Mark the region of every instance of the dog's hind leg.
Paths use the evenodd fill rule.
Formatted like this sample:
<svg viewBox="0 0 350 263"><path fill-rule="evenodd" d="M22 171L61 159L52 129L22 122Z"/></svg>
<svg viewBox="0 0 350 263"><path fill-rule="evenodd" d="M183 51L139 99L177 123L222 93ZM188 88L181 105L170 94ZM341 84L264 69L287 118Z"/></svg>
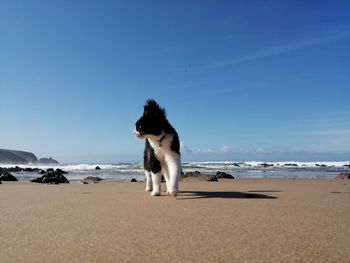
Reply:
<svg viewBox="0 0 350 263"><path fill-rule="evenodd" d="M170 183L169 181L170 189L168 187L168 191L172 196L176 197L179 191L179 182L181 175L181 163L180 156L179 154L175 154L168 160L167 164L168 164Z"/></svg>
<svg viewBox="0 0 350 263"><path fill-rule="evenodd" d="M149 171L145 171L146 181L146 186L145 191L148 192L152 191L153 187L152 182L151 172Z"/></svg>

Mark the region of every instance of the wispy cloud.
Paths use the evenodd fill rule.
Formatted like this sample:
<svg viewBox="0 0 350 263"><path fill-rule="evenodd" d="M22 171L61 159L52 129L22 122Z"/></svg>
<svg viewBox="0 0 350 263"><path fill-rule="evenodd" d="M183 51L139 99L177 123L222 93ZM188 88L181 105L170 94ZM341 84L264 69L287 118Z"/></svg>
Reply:
<svg viewBox="0 0 350 263"><path fill-rule="evenodd" d="M241 147L237 148L233 148L232 146L226 145L222 145L221 147L213 149L207 148L192 148L186 145L182 142L181 143L181 151L186 154L199 155L209 155L213 156L218 155L243 154L253 154L260 153L264 152L264 149L260 147L255 149L246 149Z"/></svg>
<svg viewBox="0 0 350 263"><path fill-rule="evenodd" d="M324 37L317 38L297 41L290 43L284 45L266 48L241 57L233 58L215 63L199 66L193 69L201 70L211 69L234 65L245 62L264 58L276 55L287 53L291 51L297 50L313 46L325 44L350 37L350 30L345 32L337 33L328 35Z"/></svg>

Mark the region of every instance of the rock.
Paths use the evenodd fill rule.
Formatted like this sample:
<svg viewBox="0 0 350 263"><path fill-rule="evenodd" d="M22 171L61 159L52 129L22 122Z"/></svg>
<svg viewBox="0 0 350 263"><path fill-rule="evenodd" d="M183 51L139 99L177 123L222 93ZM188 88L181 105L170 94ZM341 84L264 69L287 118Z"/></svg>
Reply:
<svg viewBox="0 0 350 263"><path fill-rule="evenodd" d="M67 174L67 172L62 170L58 168L56 169L56 173Z"/></svg>
<svg viewBox="0 0 350 263"><path fill-rule="evenodd" d="M260 167L265 168L275 166L273 164L263 163L259 164L258 163L258 167Z"/></svg>
<svg viewBox="0 0 350 263"><path fill-rule="evenodd" d="M0 176L0 181L18 181L18 179L7 171L4 171Z"/></svg>
<svg viewBox="0 0 350 263"><path fill-rule="evenodd" d="M212 182L218 182L218 177L217 179L216 175L213 175L209 176L209 178L205 181Z"/></svg>
<svg viewBox="0 0 350 263"><path fill-rule="evenodd" d="M339 173L335 178L336 179L350 179L350 174L345 172L341 172L343 173Z"/></svg>
<svg viewBox="0 0 350 263"><path fill-rule="evenodd" d="M43 164L58 164L58 161L54 159L51 157L47 158L40 158L38 161L38 163Z"/></svg>
<svg viewBox="0 0 350 263"><path fill-rule="evenodd" d="M347 164L343 165L343 167L347 167L350 168L350 164Z"/></svg>
<svg viewBox="0 0 350 263"><path fill-rule="evenodd" d="M298 165L294 163L287 163L282 166L287 166L298 167Z"/></svg>
<svg viewBox="0 0 350 263"><path fill-rule="evenodd" d="M193 177L198 177L202 174L198 171L193 171L195 172L187 172L183 174L182 173L182 178Z"/></svg>
<svg viewBox="0 0 350 263"><path fill-rule="evenodd" d="M98 182L102 180L101 178L92 176L87 176L89 177L84 178L84 181L94 182Z"/></svg>
<svg viewBox="0 0 350 263"><path fill-rule="evenodd" d="M69 183L68 179L62 174L62 170L58 169L55 172L54 169L51 168L46 170L48 171L42 176L31 180L31 182L44 183L50 184Z"/></svg>
<svg viewBox="0 0 350 263"><path fill-rule="evenodd" d="M0 180L0 184L2 184L2 182Z"/></svg>
<svg viewBox="0 0 350 263"><path fill-rule="evenodd" d="M3 169L9 172L21 172L23 169L17 166L14 167L4 168Z"/></svg>
<svg viewBox="0 0 350 263"><path fill-rule="evenodd" d="M96 165L95 170L101 170L101 169L98 165L97 167Z"/></svg>
<svg viewBox="0 0 350 263"><path fill-rule="evenodd" d="M235 179L232 175L227 173L218 171L215 176L216 178L221 179L219 178L231 179Z"/></svg>
<svg viewBox="0 0 350 263"><path fill-rule="evenodd" d="M139 182L134 178L133 178L129 181L132 182Z"/></svg>
<svg viewBox="0 0 350 263"><path fill-rule="evenodd" d="M41 169L37 172L40 174L45 174L47 172L45 170Z"/></svg>
<svg viewBox="0 0 350 263"><path fill-rule="evenodd" d="M314 166L319 167L327 167L327 165L323 164L317 164Z"/></svg>

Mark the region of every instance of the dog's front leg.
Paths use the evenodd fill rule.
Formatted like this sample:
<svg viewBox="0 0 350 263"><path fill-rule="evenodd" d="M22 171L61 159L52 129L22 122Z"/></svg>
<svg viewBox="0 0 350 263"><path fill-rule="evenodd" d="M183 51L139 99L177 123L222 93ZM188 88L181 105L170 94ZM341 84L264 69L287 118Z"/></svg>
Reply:
<svg viewBox="0 0 350 263"><path fill-rule="evenodd" d="M162 168L162 172L165 180L167 189L167 193L170 194L170 180L168 167L166 163L165 163Z"/></svg>
<svg viewBox="0 0 350 263"><path fill-rule="evenodd" d="M151 172L149 171L145 171L146 181L146 186L145 191L148 192L152 191L153 187L152 182Z"/></svg>
<svg viewBox="0 0 350 263"><path fill-rule="evenodd" d="M152 172L151 175L152 177L153 189L151 193L152 196L160 196L161 194L161 172L155 173Z"/></svg>

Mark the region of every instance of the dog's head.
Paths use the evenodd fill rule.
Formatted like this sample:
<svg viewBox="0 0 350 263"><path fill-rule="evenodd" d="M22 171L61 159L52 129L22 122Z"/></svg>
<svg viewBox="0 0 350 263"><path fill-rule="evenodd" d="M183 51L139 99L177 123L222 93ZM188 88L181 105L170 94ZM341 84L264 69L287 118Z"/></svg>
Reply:
<svg viewBox="0 0 350 263"><path fill-rule="evenodd" d="M135 128L133 134L140 139L144 139L151 135L158 136L163 132L163 128L167 121L166 118L166 113L164 109L159 106L155 100L149 99L146 103L144 107L144 111L141 117L135 124Z"/></svg>

